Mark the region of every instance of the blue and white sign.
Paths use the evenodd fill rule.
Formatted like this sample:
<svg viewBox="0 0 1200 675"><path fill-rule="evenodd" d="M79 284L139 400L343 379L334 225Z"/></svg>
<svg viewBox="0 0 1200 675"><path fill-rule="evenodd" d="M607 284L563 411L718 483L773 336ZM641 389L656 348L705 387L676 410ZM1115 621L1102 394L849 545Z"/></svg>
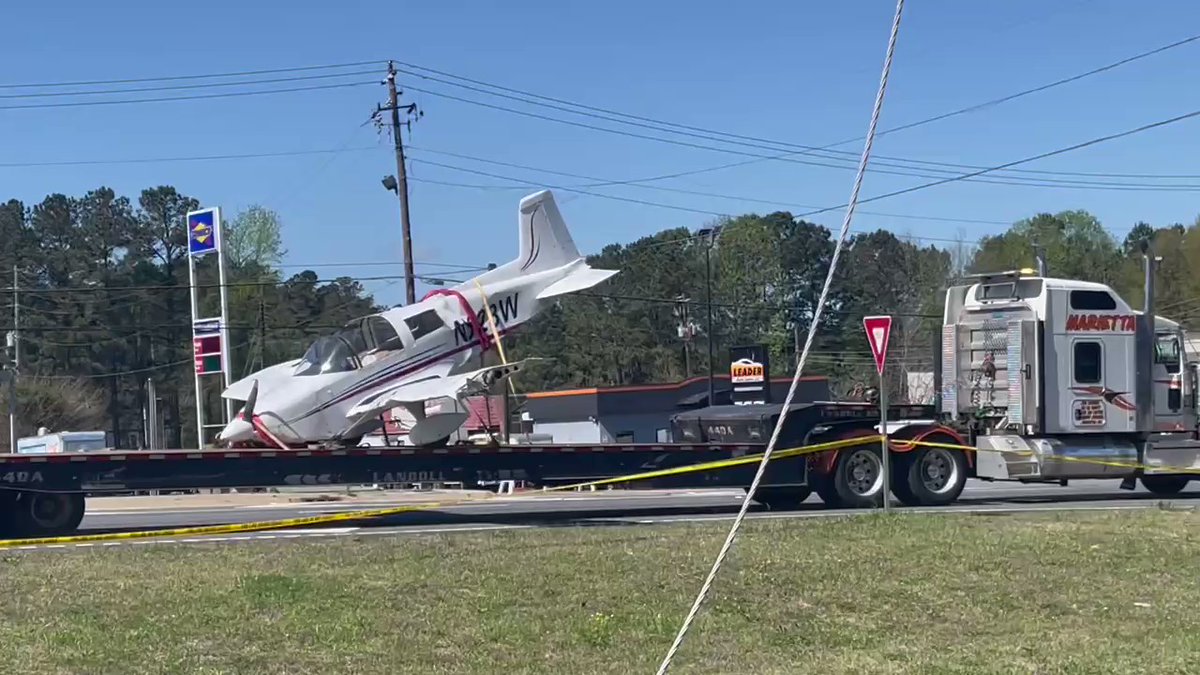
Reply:
<svg viewBox="0 0 1200 675"><path fill-rule="evenodd" d="M186 224L188 233L189 255L193 257L202 256L217 251L219 247L218 227L219 223L219 208L210 208L204 210L188 212Z"/></svg>

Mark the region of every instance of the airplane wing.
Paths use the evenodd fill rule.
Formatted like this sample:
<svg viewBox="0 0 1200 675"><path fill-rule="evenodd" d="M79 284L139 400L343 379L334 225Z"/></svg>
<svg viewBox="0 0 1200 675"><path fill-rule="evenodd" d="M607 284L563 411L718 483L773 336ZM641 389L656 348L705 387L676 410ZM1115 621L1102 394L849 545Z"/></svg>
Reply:
<svg viewBox="0 0 1200 675"><path fill-rule="evenodd" d="M493 366L454 375L425 372L416 377L370 395L357 402L345 415L350 419L377 415L388 409L403 405L422 403L428 400L446 397L459 399L488 392L494 385L518 372L535 359L527 359L505 365Z"/></svg>

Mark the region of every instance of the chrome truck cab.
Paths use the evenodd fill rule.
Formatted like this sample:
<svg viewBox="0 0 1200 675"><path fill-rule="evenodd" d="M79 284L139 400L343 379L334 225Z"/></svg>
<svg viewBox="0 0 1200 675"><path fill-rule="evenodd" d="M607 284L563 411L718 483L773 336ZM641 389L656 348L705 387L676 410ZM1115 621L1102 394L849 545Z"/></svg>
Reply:
<svg viewBox="0 0 1200 675"><path fill-rule="evenodd" d="M946 294L941 341L940 413L956 424L970 429L978 452L976 474L984 479L1038 481L1112 477L1131 479L1144 474L1168 473L1172 467L1200 468L1200 445L1197 441L1197 368L1185 354L1186 336L1178 323L1155 315L1153 325L1106 284L1038 276L1030 269L974 276L972 284L951 287ZM1180 489L1188 482L1185 475L1142 477L1147 487L1167 483ZM1148 260L1146 304L1153 311L1152 260Z"/></svg>

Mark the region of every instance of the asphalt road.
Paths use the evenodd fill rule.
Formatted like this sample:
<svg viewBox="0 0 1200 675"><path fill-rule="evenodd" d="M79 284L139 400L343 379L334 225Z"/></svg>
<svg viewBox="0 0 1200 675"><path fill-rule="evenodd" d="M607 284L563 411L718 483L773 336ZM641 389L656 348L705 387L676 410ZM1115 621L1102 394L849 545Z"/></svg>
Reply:
<svg viewBox="0 0 1200 675"><path fill-rule="evenodd" d="M479 502L362 521L287 530L203 537L206 541L293 538L304 536L373 535L531 528L570 525L648 524L689 521L730 519L740 506L743 491L726 489L685 491L623 491L487 498ZM941 513L964 512L1001 512L1047 510L1148 508L1165 502L1182 506L1200 506L1200 481L1176 497L1166 499L1151 494L1139 486L1135 491L1120 490L1116 481L1077 481L1068 486L989 483L971 480L954 506L919 509L896 508ZM375 501L368 505L332 502L205 508L177 508L146 510L103 510L103 500L95 500L99 505L90 509L81 526L82 534L252 522L347 512L364 508L386 508L389 502ZM798 510L774 513L761 506L752 507L753 518L807 518L860 513L864 510L827 509L815 494ZM412 497L391 504L413 504Z"/></svg>

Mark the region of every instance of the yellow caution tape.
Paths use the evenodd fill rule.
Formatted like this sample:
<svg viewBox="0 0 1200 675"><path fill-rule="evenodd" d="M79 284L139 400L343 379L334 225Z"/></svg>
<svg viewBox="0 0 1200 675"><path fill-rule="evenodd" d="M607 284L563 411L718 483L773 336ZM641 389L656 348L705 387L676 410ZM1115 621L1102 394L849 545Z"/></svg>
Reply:
<svg viewBox="0 0 1200 675"><path fill-rule="evenodd" d="M126 532L8 540L0 540L0 548L72 544L179 536L206 536L272 530L380 518L407 513L457 506L469 503L480 503L479 499L461 498L379 509L361 510L307 517L222 525L189 527ZM759 462L764 454L756 453L738 457L546 488L517 495L530 497L549 492L566 491L725 469ZM776 451L772 460L783 459L825 452L853 446L880 442L884 436L876 434ZM964 444L896 439L888 441L900 453L916 447L930 447L977 452L993 452L1031 457L1034 453L1026 450L982 449ZM1200 469L1189 467L1152 466L1136 463L1073 457L1055 456L1055 460L1129 469L1151 469L1163 473L1200 474Z"/></svg>
<svg viewBox="0 0 1200 675"><path fill-rule="evenodd" d="M435 502L426 502L382 509L364 510L305 517L222 525L201 526L128 532L5 540L0 540L0 548L76 544L96 542L183 536L206 536L281 529L387 517L400 514L456 506L468 503L481 503L479 499L462 498ZM762 453L617 477L551 487L518 495L530 497L547 492L563 491L722 469L760 462ZM776 451L772 459L781 459L828 451L881 440L882 436L874 435Z"/></svg>

